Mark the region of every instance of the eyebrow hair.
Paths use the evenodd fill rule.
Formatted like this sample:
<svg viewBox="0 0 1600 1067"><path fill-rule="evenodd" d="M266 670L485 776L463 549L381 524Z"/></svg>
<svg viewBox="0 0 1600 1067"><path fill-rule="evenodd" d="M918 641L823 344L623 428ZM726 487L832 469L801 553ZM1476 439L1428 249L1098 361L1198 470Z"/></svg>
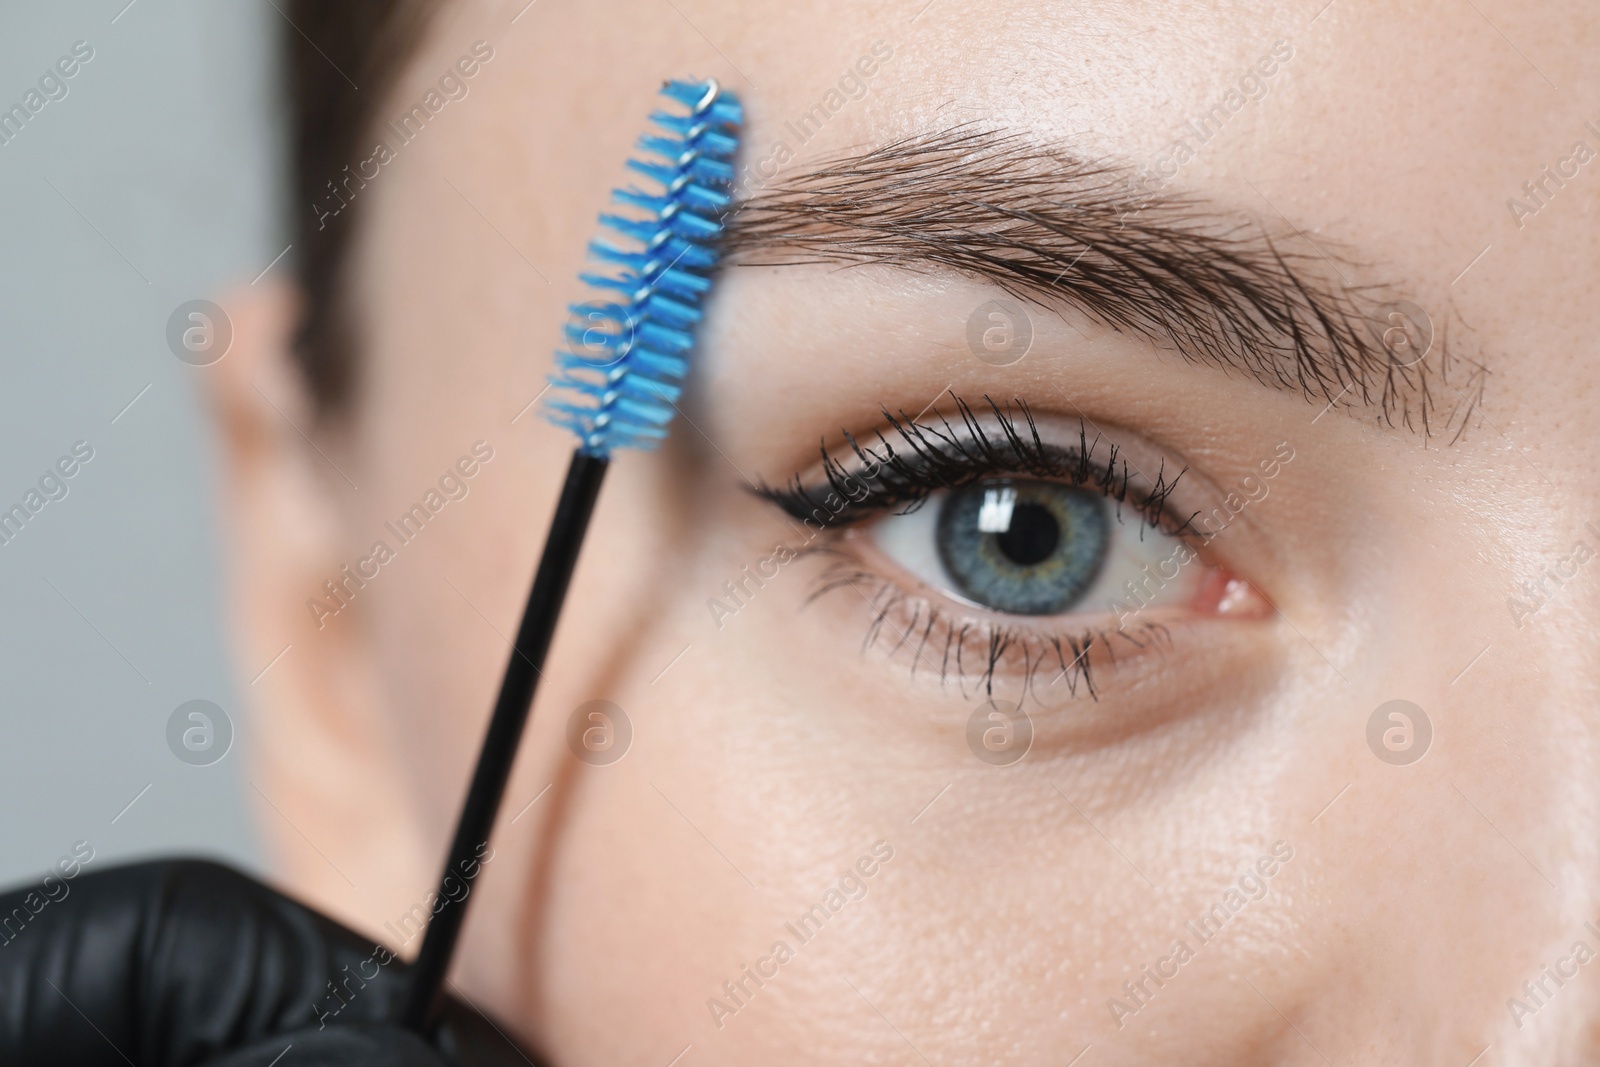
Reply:
<svg viewBox="0 0 1600 1067"><path fill-rule="evenodd" d="M827 159L812 168L766 182L746 171L746 192L727 219L724 248L730 263L771 266L829 262L887 264L916 271L950 269L989 280L1013 296L1050 308L1071 307L1110 327L1174 348L1190 361L1241 374L1269 387L1300 392L1312 403L1372 409L1380 422L1433 436L1454 426L1458 439L1481 396L1488 372L1482 364L1453 356L1427 314L1386 282L1349 283L1348 276L1370 273L1336 246L1311 240L1300 229L1274 234L1252 216L1187 193L1166 194L1128 164L1081 158L1034 144L1018 134L993 132L969 124ZM1428 321L1408 323L1426 342L1421 359L1393 330L1405 328L1415 311ZM1466 363L1451 382L1452 363Z"/></svg>

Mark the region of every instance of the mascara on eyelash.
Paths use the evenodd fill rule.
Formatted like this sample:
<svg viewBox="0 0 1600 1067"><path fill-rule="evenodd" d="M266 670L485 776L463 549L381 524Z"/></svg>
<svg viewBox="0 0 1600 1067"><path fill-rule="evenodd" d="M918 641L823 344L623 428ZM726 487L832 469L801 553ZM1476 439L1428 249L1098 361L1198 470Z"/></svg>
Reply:
<svg viewBox="0 0 1600 1067"><path fill-rule="evenodd" d="M1043 442L1030 408L1020 398L1003 407L988 395L983 396L1001 432L992 437L968 404L952 393L961 425L959 430L945 417L937 427L884 409L885 428L873 432L878 444L862 444L848 430L843 434L860 467L850 467L821 445L823 482L808 487L798 474L781 490L761 482L754 491L803 523L818 523L820 528L842 528L883 513L914 511L940 490L957 489L990 476L1022 476L1055 481L1101 493L1115 504L1119 520L1123 504L1131 507L1146 525L1183 537L1193 516L1180 521L1168 515L1168 501L1187 468L1168 480L1164 462L1148 489L1134 486L1132 470L1115 443L1109 443L1104 458L1095 459L1102 437L1097 432L1091 440L1086 420L1079 419L1079 444L1074 450ZM897 451L889 435L898 437L909 454Z"/></svg>

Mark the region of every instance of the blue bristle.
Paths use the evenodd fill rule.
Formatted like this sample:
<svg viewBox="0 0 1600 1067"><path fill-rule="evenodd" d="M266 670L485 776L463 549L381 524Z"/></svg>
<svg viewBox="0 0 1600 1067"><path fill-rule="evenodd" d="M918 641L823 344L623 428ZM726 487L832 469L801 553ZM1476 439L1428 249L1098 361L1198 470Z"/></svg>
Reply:
<svg viewBox="0 0 1600 1067"><path fill-rule="evenodd" d="M545 406L548 420L578 435L582 452L603 458L620 448L654 449L665 437L688 371L697 328L718 258L716 247L732 197L733 163L744 113L737 98L712 81L668 81L660 94L678 106L677 112L656 111L649 117L657 129L638 140L639 157L628 160L628 168L660 187L653 191L634 187L613 190L613 199L633 214L601 214L599 223L623 241L595 240L589 247L590 256L618 268L613 274L580 274L581 281L607 295L572 307L564 335L569 348L558 351L552 386L561 390Z"/></svg>

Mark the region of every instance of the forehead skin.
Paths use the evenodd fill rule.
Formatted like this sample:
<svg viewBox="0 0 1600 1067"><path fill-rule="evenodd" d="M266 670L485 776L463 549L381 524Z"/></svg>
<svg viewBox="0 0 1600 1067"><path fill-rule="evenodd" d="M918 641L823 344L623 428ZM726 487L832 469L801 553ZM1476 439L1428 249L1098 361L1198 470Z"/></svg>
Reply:
<svg viewBox="0 0 1600 1067"><path fill-rule="evenodd" d="M623 457L611 475L507 806L553 791L500 836L464 950L463 986L568 1063L702 1063L1064 1063L1092 1044L1084 1063L1461 1063L1577 1063L1595 1007L1592 978L1569 985L1520 1030L1505 1005L1596 920L1595 573L1585 572L1528 627L1513 627L1504 602L1600 518L1593 420L1598 169L1587 165L1519 226L1506 202L1582 138L1599 147L1594 10L1587 4L1234 4L960 3L572 2L452 5L386 110L397 116L479 38L495 58L366 191L356 287L369 365L344 457L360 490L342 502L352 555L476 439L497 451L466 507L374 587L362 608L410 809L369 815L415 825L429 856L446 840L570 444L521 411L539 392L588 239L662 76L715 74L747 102L747 162L786 140L798 169L825 154L974 121L1085 155L1149 163L1282 40L1294 53L1179 174L1173 186L1349 250L1449 327L1452 347L1493 371L1476 419L1456 446L1380 429L1360 413L1318 416L1305 400L1187 364L1083 319L1035 313L1039 356L1004 372L974 364L961 343L968 312L990 295L975 280L874 268L739 268L722 280L694 393L664 455ZM810 464L818 436L870 424L880 403L916 409L949 386L973 400L988 390L1131 428L1231 485L1280 440L1295 441L1296 464L1254 521L1267 588L1289 619L1238 678L1196 668L1189 722L1100 745L1061 740L1011 778L943 753L971 702L890 673L800 611L801 581L762 594L743 628L709 631L703 601L783 535L783 525L739 490L739 475L781 478ZM704 1006L879 838L897 850L868 894L719 1030ZM1278 839L1295 849L1268 893L1121 1029L1105 1005ZM562 740L567 709L601 695L630 709L636 748L613 768L577 768ZM1362 733L1372 708L1399 697L1430 709L1437 747L1409 769L1375 762ZM880 40L893 54L806 145L788 131ZM412 882L372 898L374 925L407 907L434 877L421 863Z"/></svg>

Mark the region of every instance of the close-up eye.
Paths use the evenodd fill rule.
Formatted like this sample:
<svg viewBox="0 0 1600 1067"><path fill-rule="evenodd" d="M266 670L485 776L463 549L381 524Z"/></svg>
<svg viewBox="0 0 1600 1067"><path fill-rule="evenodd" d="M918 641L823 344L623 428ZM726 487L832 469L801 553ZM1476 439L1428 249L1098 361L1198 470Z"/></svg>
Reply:
<svg viewBox="0 0 1600 1067"><path fill-rule="evenodd" d="M823 453L820 473L794 477L785 489L761 488L759 494L810 530L806 551L825 558L813 596L848 588L869 606L868 647L887 635L894 651L909 647L912 672L931 667L941 678L966 678L973 665L986 688L1000 675L1018 673L1029 686L1038 667L1051 664L1068 693L1096 696L1095 668L1176 644L1172 626L1208 620L1260 621L1273 613L1268 599L1218 558L1210 543L1234 513L1194 472L1129 434L1118 444L1085 421L1038 415L1023 401L1002 404L987 396L978 410L953 396L954 412L918 420L885 414L886 424L865 439L847 434L848 457Z"/></svg>

